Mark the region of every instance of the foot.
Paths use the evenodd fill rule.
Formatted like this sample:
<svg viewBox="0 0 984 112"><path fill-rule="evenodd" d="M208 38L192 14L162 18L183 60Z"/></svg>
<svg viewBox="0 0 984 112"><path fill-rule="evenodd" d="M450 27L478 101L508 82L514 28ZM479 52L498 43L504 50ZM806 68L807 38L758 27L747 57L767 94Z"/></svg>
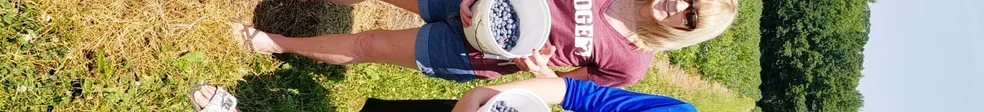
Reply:
<svg viewBox="0 0 984 112"><path fill-rule="evenodd" d="M197 105L199 110L204 110L208 105L217 91L218 89L217 87L208 85L207 85L200 87L202 88L197 91L195 91L192 95L192 99ZM239 110L237 109L233 109L230 111L235 112L239 112Z"/></svg>
<svg viewBox="0 0 984 112"><path fill-rule="evenodd" d="M272 38L286 38L281 35L273 34L266 33L250 27L247 27L241 24L237 23L233 23L232 26L233 36L236 37L237 41L243 44L249 49L251 49L260 53L266 54L279 53L283 53L282 47L277 44Z"/></svg>

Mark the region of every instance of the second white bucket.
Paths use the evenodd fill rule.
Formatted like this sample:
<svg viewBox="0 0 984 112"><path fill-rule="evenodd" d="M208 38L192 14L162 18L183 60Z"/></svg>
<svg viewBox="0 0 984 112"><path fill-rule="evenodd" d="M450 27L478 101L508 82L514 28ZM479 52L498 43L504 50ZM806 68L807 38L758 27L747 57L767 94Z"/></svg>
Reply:
<svg viewBox="0 0 984 112"><path fill-rule="evenodd" d="M533 49L537 49L542 48L544 44L548 41L548 37L550 30L550 12L547 4L545 0L510 0L510 3L516 12L518 17L520 34L516 44L511 50L502 49L503 47L497 43L491 32L490 17L492 10L490 10L494 0L477 0L471 9L473 13L472 26L464 28L466 38L469 44L476 49L485 53L485 58L493 59L508 60L523 56L528 56L532 54Z"/></svg>
<svg viewBox="0 0 984 112"><path fill-rule="evenodd" d="M478 112L494 112L493 106L496 102L501 101L506 103L506 106L511 107L521 112L552 112L549 106L543 99L533 92L525 89L518 88L504 91L494 96L487 101L484 105L479 108Z"/></svg>

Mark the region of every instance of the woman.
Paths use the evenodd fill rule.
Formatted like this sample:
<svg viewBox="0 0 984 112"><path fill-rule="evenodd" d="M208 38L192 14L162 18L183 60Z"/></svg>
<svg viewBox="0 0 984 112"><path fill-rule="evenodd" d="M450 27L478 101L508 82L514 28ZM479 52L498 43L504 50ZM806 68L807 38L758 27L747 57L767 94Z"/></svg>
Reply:
<svg viewBox="0 0 984 112"><path fill-rule="evenodd" d="M551 31L545 48L539 52L552 52L547 57L551 66L568 67L580 67L572 71L549 74L544 72L554 73L548 68L538 68L526 66L531 57L517 58L513 60L517 65L503 65L509 61L484 59L483 55L469 46L464 39L463 28L469 26L471 13L468 9L475 0L382 0L418 14L428 23L418 28L395 30L383 30L369 31L352 34L341 34L325 35L309 38L288 38L281 35L258 32L254 29L235 25L234 29L243 31L238 33L251 35L245 38L255 50L267 53L292 53L334 64L379 63L395 64L403 67L414 68L429 76L462 82L477 79L487 79L524 70L541 74L593 81L602 86L623 86L634 83L643 78L655 51L670 50L692 45L714 38L730 26L737 15L737 0L547 0L551 11ZM362 0L327 0L334 3L349 4L360 2Z"/></svg>

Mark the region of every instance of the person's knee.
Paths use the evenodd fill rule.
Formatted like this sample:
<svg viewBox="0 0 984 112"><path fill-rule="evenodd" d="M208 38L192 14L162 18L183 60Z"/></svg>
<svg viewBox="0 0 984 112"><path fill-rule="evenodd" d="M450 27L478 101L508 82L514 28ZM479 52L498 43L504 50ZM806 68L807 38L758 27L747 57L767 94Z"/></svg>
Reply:
<svg viewBox="0 0 984 112"><path fill-rule="evenodd" d="M356 63L384 63L393 64L410 67L415 66L414 58L415 50L415 40L417 30L375 30L371 31L367 31L355 34L356 38L353 43L352 50L358 62Z"/></svg>
<svg viewBox="0 0 984 112"><path fill-rule="evenodd" d="M356 40L352 47L352 50L356 56L353 56L357 62L372 62L372 59L379 57L379 55L385 55L378 52L385 49L385 41L380 35L378 31L367 31L356 34Z"/></svg>

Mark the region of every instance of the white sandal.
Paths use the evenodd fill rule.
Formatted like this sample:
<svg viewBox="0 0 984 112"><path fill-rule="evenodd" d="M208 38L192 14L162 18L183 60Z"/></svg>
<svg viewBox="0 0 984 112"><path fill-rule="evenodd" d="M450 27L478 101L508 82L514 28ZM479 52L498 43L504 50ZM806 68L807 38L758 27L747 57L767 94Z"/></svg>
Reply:
<svg viewBox="0 0 984 112"><path fill-rule="evenodd" d="M194 87L193 87L189 93L189 97L192 105L195 110L201 112L235 112L237 111L236 107L238 102L236 98L230 94L223 88L215 86L216 88L215 92L209 102L202 108L199 107L203 107L196 102L194 96L194 92L202 90L203 87L208 86L213 86L202 82L201 82Z"/></svg>

